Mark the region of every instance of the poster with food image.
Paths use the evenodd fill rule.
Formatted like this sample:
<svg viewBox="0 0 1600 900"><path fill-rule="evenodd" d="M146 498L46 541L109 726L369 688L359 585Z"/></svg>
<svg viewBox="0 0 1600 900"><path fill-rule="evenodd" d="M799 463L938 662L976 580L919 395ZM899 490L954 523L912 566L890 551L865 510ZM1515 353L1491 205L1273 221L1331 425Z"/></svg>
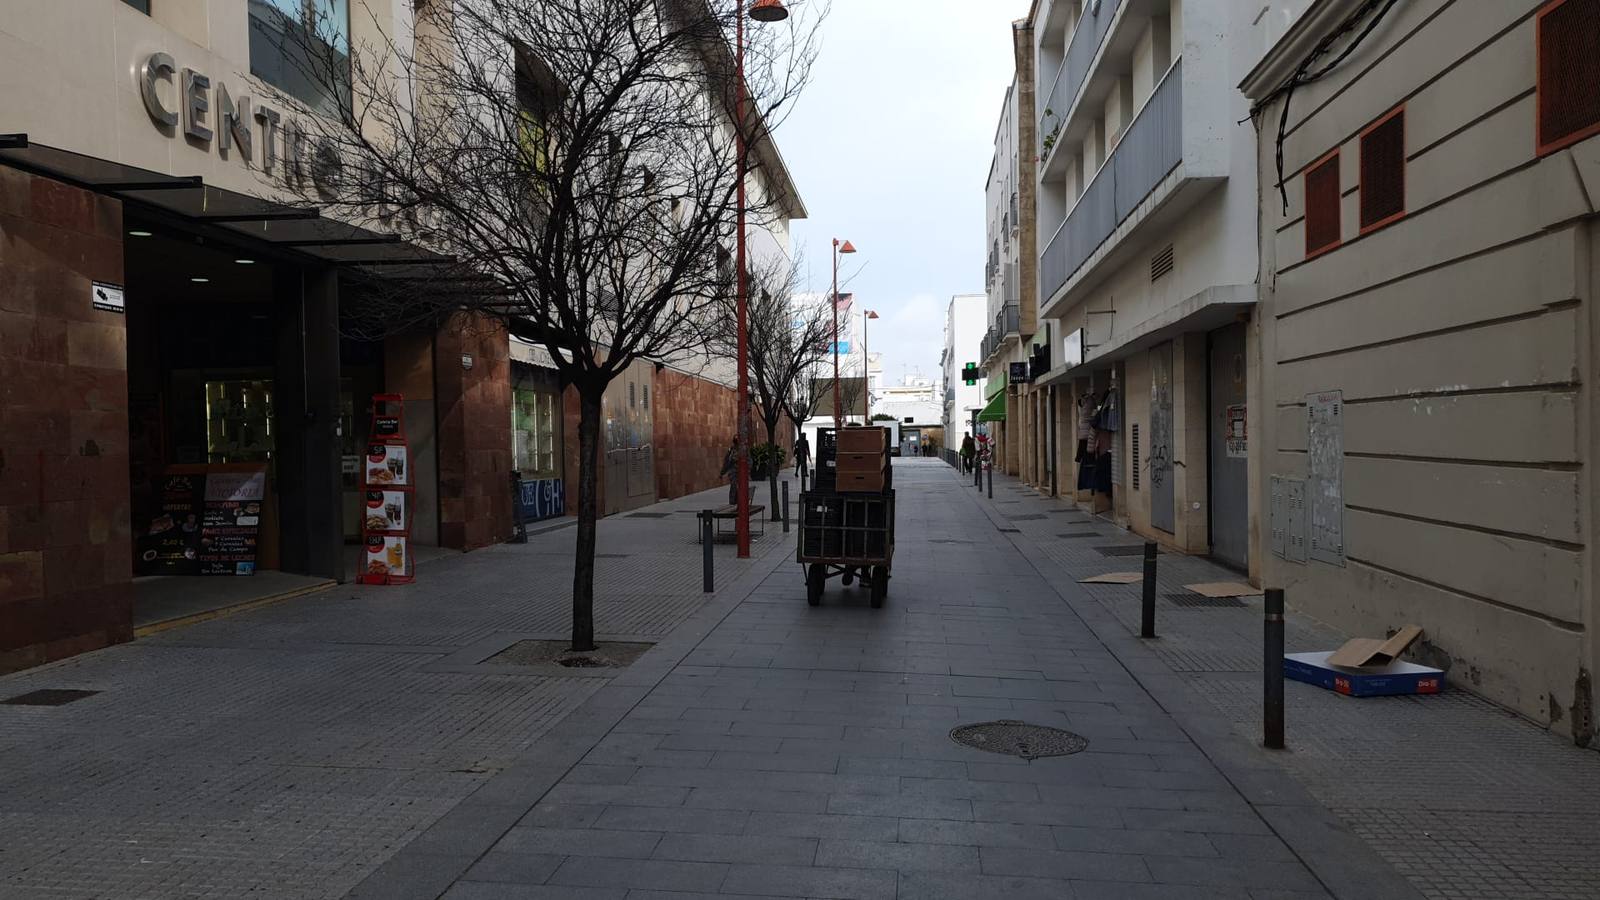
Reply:
<svg viewBox="0 0 1600 900"><path fill-rule="evenodd" d="M168 472L162 477L158 493L158 505L153 516L143 523L136 540L135 573L141 575L190 575L199 573L197 561L200 547L200 524L206 477L200 472Z"/></svg>
<svg viewBox="0 0 1600 900"><path fill-rule="evenodd" d="M374 535L367 536L363 574L369 576L410 576L410 565L408 540L405 536L395 535Z"/></svg>
<svg viewBox="0 0 1600 900"><path fill-rule="evenodd" d="M364 512L364 529L370 533L393 532L403 532L408 530L407 508L408 500L408 492L396 490L368 490L366 494L366 500Z"/></svg>
<svg viewBox="0 0 1600 900"><path fill-rule="evenodd" d="M365 481L368 486L377 486L392 485L401 486L409 484L408 458L407 447L403 445L379 444L370 444L366 459L366 476Z"/></svg>

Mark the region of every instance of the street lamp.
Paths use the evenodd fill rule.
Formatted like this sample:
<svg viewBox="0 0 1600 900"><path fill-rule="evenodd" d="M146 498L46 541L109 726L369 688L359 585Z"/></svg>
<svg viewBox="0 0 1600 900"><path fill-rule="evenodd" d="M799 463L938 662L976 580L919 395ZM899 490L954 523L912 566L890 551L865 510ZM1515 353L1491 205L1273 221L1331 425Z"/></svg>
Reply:
<svg viewBox="0 0 1600 900"><path fill-rule="evenodd" d="M833 266L832 305L833 320L834 404L834 417L836 430L842 428L842 395L840 383L839 348L839 328L838 313L839 301L838 278L838 258L840 254L852 254L857 251L848 240L833 238L832 243L833 249L832 262Z"/></svg>
<svg viewBox="0 0 1600 900"><path fill-rule="evenodd" d="M737 387L737 413L738 445L736 478L738 483L736 527L737 557L750 557L750 445L748 351L748 278L746 259L746 203L747 151L745 133L747 122L745 110L746 100L744 21L745 10L741 8L736 20L735 118L737 199L736 247ZM775 22L787 18L788 12L781 0L755 0L748 9L748 15L757 22Z"/></svg>
<svg viewBox="0 0 1600 900"><path fill-rule="evenodd" d="M870 425L871 420L870 407L870 354L868 350L867 329L867 320L878 319L879 315L875 311L863 310L863 349L865 385L864 390L865 399L864 416L865 424Z"/></svg>

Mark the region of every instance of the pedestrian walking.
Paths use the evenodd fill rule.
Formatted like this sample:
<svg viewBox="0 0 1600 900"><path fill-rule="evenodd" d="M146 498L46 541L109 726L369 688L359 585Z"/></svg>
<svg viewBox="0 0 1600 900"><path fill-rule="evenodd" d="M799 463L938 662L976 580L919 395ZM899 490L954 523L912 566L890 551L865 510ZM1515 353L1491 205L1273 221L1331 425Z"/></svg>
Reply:
<svg viewBox="0 0 1600 900"><path fill-rule="evenodd" d="M738 457L739 443L736 435L732 440L724 458L720 475L727 478L729 487L728 505L737 505Z"/></svg>
<svg viewBox="0 0 1600 900"><path fill-rule="evenodd" d="M970 432L965 432L960 451L960 456L962 464L962 474L971 474L976 452L976 445L973 437Z"/></svg>
<svg viewBox="0 0 1600 900"><path fill-rule="evenodd" d="M803 431L797 439L794 446L795 470L796 477L809 477L810 448L809 443Z"/></svg>

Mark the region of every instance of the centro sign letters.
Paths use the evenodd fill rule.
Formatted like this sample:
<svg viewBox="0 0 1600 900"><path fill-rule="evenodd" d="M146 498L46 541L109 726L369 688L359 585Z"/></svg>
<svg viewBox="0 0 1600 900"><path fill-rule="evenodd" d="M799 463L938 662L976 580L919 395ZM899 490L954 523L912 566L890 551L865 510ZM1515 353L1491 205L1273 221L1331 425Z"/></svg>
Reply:
<svg viewBox="0 0 1600 900"><path fill-rule="evenodd" d="M284 178L299 180L308 172L318 188L334 184L342 166L333 144L327 140L308 150L309 136L291 119L285 120L278 110L259 103L252 114L250 97L242 94L234 99L225 85L194 69L177 67L172 57L163 51L150 54L137 69L138 88L147 113L158 127L177 130L181 122L183 136L205 145L214 142L224 155L236 152L248 163L253 159L255 136L259 133L262 171L271 175L281 158ZM163 97L163 83L176 102L171 106Z"/></svg>

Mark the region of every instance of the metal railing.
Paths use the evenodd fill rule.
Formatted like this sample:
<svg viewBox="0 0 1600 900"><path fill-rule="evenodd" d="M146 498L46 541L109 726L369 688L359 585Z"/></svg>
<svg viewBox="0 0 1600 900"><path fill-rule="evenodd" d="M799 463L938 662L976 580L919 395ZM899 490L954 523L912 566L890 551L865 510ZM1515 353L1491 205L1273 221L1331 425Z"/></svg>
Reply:
<svg viewBox="0 0 1600 900"><path fill-rule="evenodd" d="M1008 298L1007 302L997 311L994 327L994 331L1002 342L1006 336L1019 333L1020 329L1020 304Z"/></svg>
<svg viewBox="0 0 1600 900"><path fill-rule="evenodd" d="M1082 17L1075 29L1050 92L1039 112L1038 136L1041 142L1065 121L1082 86L1089 74L1091 65L1113 22L1122 0L1101 0L1099 13L1091 13L1087 3Z"/></svg>
<svg viewBox="0 0 1600 900"><path fill-rule="evenodd" d="M1049 243L1040 260L1040 298L1043 303L1065 285L1116 229L1182 160L1182 59L1174 63L1114 149L1110 159L1103 165Z"/></svg>

